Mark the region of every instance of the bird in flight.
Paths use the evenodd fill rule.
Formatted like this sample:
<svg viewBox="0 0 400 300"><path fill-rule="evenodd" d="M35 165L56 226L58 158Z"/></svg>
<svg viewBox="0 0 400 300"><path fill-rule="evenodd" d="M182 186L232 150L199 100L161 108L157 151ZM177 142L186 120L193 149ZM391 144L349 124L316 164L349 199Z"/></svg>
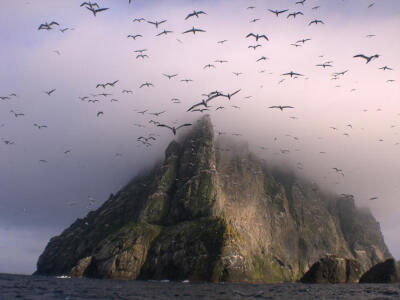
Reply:
<svg viewBox="0 0 400 300"><path fill-rule="evenodd" d="M274 108L280 109L282 112L284 109L291 108L295 108L291 106L284 106L278 105L280 106L272 106L268 107L273 109Z"/></svg>
<svg viewBox="0 0 400 300"><path fill-rule="evenodd" d="M141 88L145 86L148 87L155 86L153 84L149 82L144 82L146 83L141 84L139 88Z"/></svg>
<svg viewBox="0 0 400 300"><path fill-rule="evenodd" d="M324 68L328 67L332 67L332 65L328 63L324 63L322 64L318 64L315 66L319 66Z"/></svg>
<svg viewBox="0 0 400 300"><path fill-rule="evenodd" d="M227 100L231 100L231 97L235 95L241 91L241 89L240 89L238 90L237 90L234 92L230 94L229 93L226 95L222 94L220 95L229 99Z"/></svg>
<svg viewBox="0 0 400 300"><path fill-rule="evenodd" d="M13 113L16 118L18 118L20 116L24 116L24 113L17 113L13 110L11 110L10 113Z"/></svg>
<svg viewBox="0 0 400 300"><path fill-rule="evenodd" d="M79 6L82 7L84 6L89 7L95 7L99 8L99 5L96 3L91 3L90 1L88 2L84 2Z"/></svg>
<svg viewBox="0 0 400 300"><path fill-rule="evenodd" d="M157 36L166 35L173 32L174 31L163 30L165 31L163 31L156 35Z"/></svg>
<svg viewBox="0 0 400 300"><path fill-rule="evenodd" d="M312 21L309 23L309 26L313 24L317 24L315 25L320 24L325 24L322 20L318 20L316 19Z"/></svg>
<svg viewBox="0 0 400 300"><path fill-rule="evenodd" d="M143 58L147 58L150 57L146 54L138 54L136 57L136 59L140 58L145 59Z"/></svg>
<svg viewBox="0 0 400 300"><path fill-rule="evenodd" d="M139 23L146 20L143 18L136 18L132 21L135 22L139 22Z"/></svg>
<svg viewBox="0 0 400 300"><path fill-rule="evenodd" d="M34 122L33 126L37 127L39 130L43 128L47 128L49 126L45 125L39 125L35 123Z"/></svg>
<svg viewBox="0 0 400 300"><path fill-rule="evenodd" d="M172 134L176 135L177 130L183 127L190 126L192 126L192 124L188 123L184 123L186 124L183 124L177 127L173 127L163 124L159 124L156 126L160 127L164 127L169 129L174 133Z"/></svg>
<svg viewBox="0 0 400 300"><path fill-rule="evenodd" d="M378 57L381 55L376 54L371 56L367 56L363 54L359 54L352 57L357 58L362 58L366 60L366 64L367 64L374 59L380 58Z"/></svg>
<svg viewBox="0 0 400 300"><path fill-rule="evenodd" d="M97 114L97 118L98 117L105 114L104 113L103 111L99 111Z"/></svg>
<svg viewBox="0 0 400 300"><path fill-rule="evenodd" d="M387 66L383 66L385 67L378 68L384 71L387 70L393 70L393 69Z"/></svg>
<svg viewBox="0 0 400 300"><path fill-rule="evenodd" d="M300 4L304 5L304 2L307 0L301 0L303 1L298 1L294 4Z"/></svg>
<svg viewBox="0 0 400 300"><path fill-rule="evenodd" d="M147 21L147 23L152 24L158 29L158 26L161 24L165 23L167 20L164 20L160 21L153 21L155 22L151 21Z"/></svg>
<svg viewBox="0 0 400 300"><path fill-rule="evenodd" d="M206 15L208 14L203 11L195 11L194 9L194 11L186 16L185 20L189 19L191 17L197 16L195 17L199 18L199 15L203 14Z"/></svg>
<svg viewBox="0 0 400 300"><path fill-rule="evenodd" d="M194 34L196 34L196 32L206 32L206 31L201 29L197 29L193 27L191 27L193 28L186 31L185 31L181 34L184 34L192 32Z"/></svg>
<svg viewBox="0 0 400 300"><path fill-rule="evenodd" d="M229 40L221 40L216 43L223 45L221 44L223 44Z"/></svg>
<svg viewBox="0 0 400 300"><path fill-rule="evenodd" d="M269 11L273 13L278 17L280 13L281 14L288 11L288 9L282 10L278 11L280 10L274 10L268 9Z"/></svg>
<svg viewBox="0 0 400 300"><path fill-rule="evenodd" d="M253 37L256 39L257 42L258 40L263 38L268 41L269 41L268 37L264 34L262 35L251 33L249 33L246 37L246 38Z"/></svg>
<svg viewBox="0 0 400 300"><path fill-rule="evenodd" d="M288 14L287 18L291 18L290 17L296 18L297 15L305 15L301 12L300 11L296 12Z"/></svg>
<svg viewBox="0 0 400 300"><path fill-rule="evenodd" d="M128 35L127 38L133 38L131 39L136 40L136 38L140 37L144 37L140 34L135 34L137 35Z"/></svg>
<svg viewBox="0 0 400 300"><path fill-rule="evenodd" d="M215 65L211 64L208 64L204 66L203 69L210 68L216 68Z"/></svg>
<svg viewBox="0 0 400 300"><path fill-rule="evenodd" d="M166 110L159 112L149 113L150 115L159 116L167 111L164 111Z"/></svg>
<svg viewBox="0 0 400 300"><path fill-rule="evenodd" d="M305 39L302 39L297 41L296 43L303 43L304 44L306 42L312 40L309 38Z"/></svg>
<svg viewBox="0 0 400 300"><path fill-rule="evenodd" d="M49 96L51 96L52 93L56 91L56 89L51 89L53 90L45 91L43 92Z"/></svg>
<svg viewBox="0 0 400 300"><path fill-rule="evenodd" d="M94 9L96 8L86 6L87 9L92 12L95 17L96 17L97 13L110 9L108 8L100 8Z"/></svg>
<svg viewBox="0 0 400 300"><path fill-rule="evenodd" d="M179 74L170 74L172 75L166 74L162 74L165 76L170 80L171 79L174 77L175 77Z"/></svg>
<svg viewBox="0 0 400 300"><path fill-rule="evenodd" d="M255 50L259 47L262 47L262 45L258 44L256 45L250 45L248 46L249 50L251 47L254 51Z"/></svg>
<svg viewBox="0 0 400 300"><path fill-rule="evenodd" d="M48 22L39 25L38 30L49 30L54 29L51 27L55 25L59 26L59 23L58 23L54 21L53 21L49 23L46 23Z"/></svg>
<svg viewBox="0 0 400 300"><path fill-rule="evenodd" d="M292 71L290 71L290 72L282 74L281 76L291 76L289 77L298 76L304 76L304 75L297 73L296 73Z"/></svg>

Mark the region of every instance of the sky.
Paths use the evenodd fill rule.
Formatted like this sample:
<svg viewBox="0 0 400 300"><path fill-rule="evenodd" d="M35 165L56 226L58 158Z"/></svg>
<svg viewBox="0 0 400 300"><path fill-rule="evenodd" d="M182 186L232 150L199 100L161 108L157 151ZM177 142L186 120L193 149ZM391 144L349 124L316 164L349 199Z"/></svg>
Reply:
<svg viewBox="0 0 400 300"><path fill-rule="evenodd" d="M128 0L97 0L98 5L109 9L94 16L77 0L3 0L0 15L0 97L10 97L0 102L0 272L29 274L35 271L37 260L51 237L59 234L77 218L98 207L137 174L150 168L163 158L165 148L174 137L168 129L154 126L150 120L172 125L195 121L202 113L186 111L189 107L203 99L202 95L215 90L230 93L241 89L230 101L225 98L213 99L209 113L217 131L228 135L241 134L237 139L247 141L252 151L272 165L290 167L298 174L333 192L354 194L358 206L368 207L379 222L387 244L394 257L400 259L400 206L399 202L400 182L400 77L400 2L396 0L308 0L302 5L293 0L184 0L135 0L129 5ZM147 147L137 141L137 137L152 135L158 139ZM40 24L53 21L60 23L51 30L37 30ZM246 38L249 33L265 34L269 41ZM381 55L369 63L353 55ZM119 80L114 87L96 88L97 84ZM203 10L208 14L184 19L194 10ZM147 58L136 58L135 50L146 49ZM181 34L194 26L206 32ZM295 108L282 110L268 108L275 105L287 105ZM294 78L282 75L291 71L305 75ZM268 10L290 10L277 17ZM148 21L168 20L157 28ZM287 14L296 11L304 13L294 18L287 18ZM314 19L322 20L325 24L307 25ZM155 36L164 30L174 31L167 35ZM155 86L139 88L144 82L150 82ZM142 34L135 40L126 37L131 34ZM331 74L346 71L335 80ZM162 74L179 74L170 80ZM332 168L343 169L343 176L335 172ZM327 62L331 65L325 68L315 65ZM113 94L109 96L92 96L103 92ZM310 38L307 42L294 45L298 40ZM256 44L263 45L255 50L247 47ZM136 18L146 18L143 22L132 22ZM43 92L56 89L50 96ZM380 70L385 65L394 70ZM173 103L172 98L178 98L181 103ZM212 63L216 68L203 68ZM132 94L121 93L125 90L132 90ZM150 115L166 110L159 116ZM17 117L11 111L25 115ZM39 129L34 124L48 126ZM91 104L88 99L100 101ZM220 105L225 109L214 111ZM194 80L185 84L184 79ZM63 33L59 29L70 28ZM233 72L243 73L237 77Z"/></svg>

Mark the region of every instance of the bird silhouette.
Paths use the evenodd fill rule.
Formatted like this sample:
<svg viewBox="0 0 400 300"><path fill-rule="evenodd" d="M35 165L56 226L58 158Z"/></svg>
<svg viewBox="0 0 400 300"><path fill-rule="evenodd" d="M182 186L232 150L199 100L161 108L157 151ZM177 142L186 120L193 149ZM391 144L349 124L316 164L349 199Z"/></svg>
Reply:
<svg viewBox="0 0 400 300"><path fill-rule="evenodd" d="M280 109L282 112L284 109L291 108L295 108L291 106L284 106L278 105L280 106L272 106L268 107L273 109L274 108Z"/></svg>
<svg viewBox="0 0 400 300"><path fill-rule="evenodd" d="M183 128L181 127L192 126L192 124L188 123L184 123L186 124L183 124L177 127L173 127L172 125L172 127L164 124L159 124L156 126L160 127L164 127L170 129L172 131L175 136L176 134L178 129Z"/></svg>
<svg viewBox="0 0 400 300"><path fill-rule="evenodd" d="M56 89L51 89L53 90L45 91L43 92L49 96L51 96L52 93L56 91Z"/></svg>
<svg viewBox="0 0 400 300"><path fill-rule="evenodd" d="M140 37L144 37L140 34L135 34L137 35L128 35L127 38L133 38L131 39L136 40L136 38Z"/></svg>
<svg viewBox="0 0 400 300"><path fill-rule="evenodd" d="M144 82L146 83L141 84L139 88L142 88L146 86L147 87L153 87L154 85L153 84L149 82Z"/></svg>
<svg viewBox="0 0 400 300"><path fill-rule="evenodd" d="M196 34L196 32L206 32L205 30L194 28L196 27L192 27L192 29L187 30L182 33L182 34L191 33Z"/></svg>
<svg viewBox="0 0 400 300"><path fill-rule="evenodd" d="M166 74L162 74L165 76L170 80L171 79L177 76L179 74L170 74L172 75Z"/></svg>
<svg viewBox="0 0 400 300"><path fill-rule="evenodd" d="M49 23L43 23L39 25L38 30L50 30L54 29L51 27L55 25L58 26L59 26L59 23L58 23L54 21L53 21Z"/></svg>
<svg viewBox="0 0 400 300"><path fill-rule="evenodd" d="M292 18L296 18L297 15L304 15L301 11L297 11L299 12L296 12L288 14L287 18L294 17Z"/></svg>
<svg viewBox="0 0 400 300"><path fill-rule="evenodd" d="M299 73L296 73L292 71L291 71L287 73L284 73L280 76L291 76L289 77L298 76L305 76Z"/></svg>
<svg viewBox="0 0 400 300"><path fill-rule="evenodd" d="M273 13L278 17L280 16L278 15L288 11L288 9L282 10L274 10L268 9L269 11Z"/></svg>
<svg viewBox="0 0 400 300"><path fill-rule="evenodd" d="M173 31L163 30L163 31L156 35L156 36L167 35L170 33L174 32Z"/></svg>
<svg viewBox="0 0 400 300"><path fill-rule="evenodd" d="M363 54L359 54L352 57L357 58L362 58L366 60L366 64L367 64L374 59L376 59L380 57L380 55L376 54L371 56L367 56Z"/></svg>
<svg viewBox="0 0 400 300"><path fill-rule="evenodd" d="M246 36L246 38L253 37L256 39L257 42L258 40L263 38L268 41L269 41L268 37L264 34L260 35L262 34L258 34L250 33Z"/></svg>
<svg viewBox="0 0 400 300"><path fill-rule="evenodd" d="M165 23L167 20L163 20L161 21L147 21L147 23L152 24L158 29L158 26L161 24Z"/></svg>
<svg viewBox="0 0 400 300"><path fill-rule="evenodd" d="M97 13L110 9L108 8L99 8L95 9L94 7L88 7L86 6L87 9L92 12L95 17L96 17Z"/></svg>
<svg viewBox="0 0 400 300"><path fill-rule="evenodd" d="M322 20L318 20L316 19L312 21L309 23L309 26L313 24L317 24L315 25L321 24L325 24Z"/></svg>
<svg viewBox="0 0 400 300"><path fill-rule="evenodd" d="M185 20L186 20L192 17L197 16L195 17L199 18L199 15L203 14L206 15L208 14L203 11L195 11L194 9L194 11L186 16Z"/></svg>

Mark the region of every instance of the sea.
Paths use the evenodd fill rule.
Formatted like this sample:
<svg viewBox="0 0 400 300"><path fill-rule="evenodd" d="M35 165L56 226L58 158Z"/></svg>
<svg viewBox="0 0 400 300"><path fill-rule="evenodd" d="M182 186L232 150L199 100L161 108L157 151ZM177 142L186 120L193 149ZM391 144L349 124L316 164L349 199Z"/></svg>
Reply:
<svg viewBox="0 0 400 300"><path fill-rule="evenodd" d="M214 283L171 282L167 280L159 281L125 281L79 278L65 278L34 276L0 274L0 300L26 299L33 300L61 299L68 300L122 300L145 299L222 299L226 300L245 299L283 299L287 300L308 299L349 299L400 300L400 284L308 284L296 283L262 284Z"/></svg>

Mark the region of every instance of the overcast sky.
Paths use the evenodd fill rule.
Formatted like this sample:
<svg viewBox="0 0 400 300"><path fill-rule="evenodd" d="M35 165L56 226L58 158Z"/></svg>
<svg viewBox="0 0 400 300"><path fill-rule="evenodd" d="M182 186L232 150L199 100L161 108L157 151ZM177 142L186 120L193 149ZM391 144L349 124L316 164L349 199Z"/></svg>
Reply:
<svg viewBox="0 0 400 300"><path fill-rule="evenodd" d="M0 272L29 274L35 270L38 257L51 237L59 234L77 218L100 206L110 194L116 192L141 170L149 168L162 158L164 149L173 138L171 131L148 124L151 119L170 124L192 121L200 117L201 113L185 112L189 107L202 99L202 94L217 90L227 93L242 89L231 101L219 99L212 102L211 115L216 131L243 134L239 139L248 141L252 150L272 164L290 166L297 173L335 192L355 194L357 205L369 207L381 225L385 240L394 256L400 259L400 203L400 77L400 2L396 0L373 1L365 0L307 0L302 6L294 0L203 0L133 0L130 6L127 0L98 0L99 6L110 8L95 17L76 0L3 0L0 15L0 97L18 94L0 102ZM157 139L150 148L137 142L138 136L156 134ZM304 12L295 19L287 17L288 11L277 17L267 9ZM366 65L363 58L353 58L355 54L381 55ZM142 17L150 21L168 20L158 28L146 22L131 22ZM40 24L53 21L60 23L52 30L37 30ZM250 32L268 35L269 41L245 37ZM181 33L193 26L207 31L195 35ZM208 14L184 20L192 10L203 10ZM148 58L137 59L134 50L147 49ZM267 108L273 105L289 105L295 108L282 111ZM96 88L97 84L119 80L115 87ZM304 75L296 79L281 75L291 70ZM84 96L101 101L95 103L79 100ZM332 73L347 71L336 80L332 80ZM165 29L174 31L166 36L155 36ZM299 39L312 39L297 47L293 46ZM307 25L314 19L322 20L325 24ZM151 82L155 87L139 88L144 82ZM333 167L341 168L345 176L337 175ZM315 66L330 61L332 66L324 68ZM126 38L130 34L142 34L135 40ZM90 95L104 92L113 95L107 97ZM179 74L169 81L163 74ZM147 113L167 111L158 117ZM254 51L248 45L262 44ZM172 103L171 98L179 98L180 104ZM25 115L16 118L11 110ZM49 97L43 92L56 89ZM123 89L132 90L133 94L122 93ZM394 70L379 70L387 65ZM34 124L48 126L39 130ZM228 60L222 65L214 60ZM222 110L214 111L217 106L225 106ZM216 68L203 68L212 63ZM186 84L181 79L193 79ZM71 28L63 33L58 29ZM148 109L144 115L137 112ZM264 55L267 59L256 62ZM253 18L261 19L251 24ZM97 117L99 110L105 114ZM280 150L290 150L286 155ZM233 72L243 73L237 77Z"/></svg>

